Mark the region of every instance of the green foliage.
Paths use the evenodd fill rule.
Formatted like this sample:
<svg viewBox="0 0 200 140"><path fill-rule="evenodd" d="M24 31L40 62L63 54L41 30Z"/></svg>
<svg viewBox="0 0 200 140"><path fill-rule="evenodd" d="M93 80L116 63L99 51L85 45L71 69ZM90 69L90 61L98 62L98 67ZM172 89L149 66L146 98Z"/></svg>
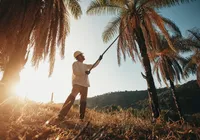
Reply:
<svg viewBox="0 0 200 140"><path fill-rule="evenodd" d="M116 92L113 92L98 96L92 98L88 98L87 103L88 101L88 107L93 108L101 108L106 106L115 105L119 105L123 108L127 108L132 106L131 105L139 100L143 100L143 99L147 98L147 92L145 91L128 91L122 92L124 91L120 91Z"/></svg>
<svg viewBox="0 0 200 140"><path fill-rule="evenodd" d="M146 110L150 110L149 107L148 98L148 94L146 90L142 90L144 91L121 91L113 92L90 98L88 98L87 102L89 103L87 104L89 108L95 108L98 110L109 106L113 106L113 105L122 107L123 109L134 108L132 109ZM184 114L188 114L199 113L200 111L200 107L199 109L200 104L199 99L200 101L200 89L197 84L197 81L191 81L182 85L178 85L176 86L177 90L177 96L181 107ZM173 102L170 89L166 88L160 88L162 89L157 89L160 106L162 110L169 110L176 111L176 108Z"/></svg>

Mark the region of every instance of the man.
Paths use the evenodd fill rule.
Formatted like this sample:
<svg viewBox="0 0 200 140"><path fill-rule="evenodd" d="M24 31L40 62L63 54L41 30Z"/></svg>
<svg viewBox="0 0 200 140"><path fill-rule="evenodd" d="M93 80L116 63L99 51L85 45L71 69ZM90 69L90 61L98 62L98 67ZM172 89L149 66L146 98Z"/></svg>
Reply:
<svg viewBox="0 0 200 140"><path fill-rule="evenodd" d="M59 113L58 118L59 120L63 120L68 113L70 109L73 104L78 93L80 93L80 119L83 120L85 115L86 103L87 95L88 91L88 87L90 87L88 76L90 72L89 70L92 68L96 67L98 65L102 58L102 56L100 56L97 62L94 66L90 64L85 64L82 62L86 59L85 58L82 52L78 51L77 50L74 54L74 57L77 61L74 62L72 66L73 73L72 74L72 90L70 94L66 100L62 108Z"/></svg>

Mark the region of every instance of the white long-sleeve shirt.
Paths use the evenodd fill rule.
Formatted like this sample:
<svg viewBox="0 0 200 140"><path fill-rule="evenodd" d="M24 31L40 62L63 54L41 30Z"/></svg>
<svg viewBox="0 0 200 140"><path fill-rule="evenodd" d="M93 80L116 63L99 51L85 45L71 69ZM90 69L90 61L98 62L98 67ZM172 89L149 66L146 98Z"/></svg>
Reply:
<svg viewBox="0 0 200 140"><path fill-rule="evenodd" d="M92 64L85 64L81 62L77 61L73 63L72 68L73 71L72 76L72 85L80 85L86 87L90 87L90 84L88 76L85 72L86 71L88 71L92 66ZM99 63L99 62L94 66L96 67Z"/></svg>

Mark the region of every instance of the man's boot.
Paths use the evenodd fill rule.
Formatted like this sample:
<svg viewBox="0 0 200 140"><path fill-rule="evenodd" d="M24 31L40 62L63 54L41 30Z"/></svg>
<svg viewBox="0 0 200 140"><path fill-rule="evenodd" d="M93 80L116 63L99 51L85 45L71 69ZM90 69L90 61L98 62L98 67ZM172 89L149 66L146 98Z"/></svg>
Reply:
<svg viewBox="0 0 200 140"><path fill-rule="evenodd" d="M84 119L86 106L86 101L81 101L80 104L80 119L83 120Z"/></svg>
<svg viewBox="0 0 200 140"><path fill-rule="evenodd" d="M67 114L69 111L75 100L75 97L71 95L69 95L64 104L62 108L59 113L58 117L61 119L65 119L64 118Z"/></svg>

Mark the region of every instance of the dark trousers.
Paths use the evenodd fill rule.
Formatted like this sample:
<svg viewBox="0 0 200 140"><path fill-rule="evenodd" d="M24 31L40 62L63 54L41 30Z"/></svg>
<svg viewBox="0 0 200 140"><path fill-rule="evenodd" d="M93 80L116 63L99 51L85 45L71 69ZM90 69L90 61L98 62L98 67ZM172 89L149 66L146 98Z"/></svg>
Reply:
<svg viewBox="0 0 200 140"><path fill-rule="evenodd" d="M86 102L88 90L88 87L84 87L79 85L73 85L73 87L71 93L68 97L63 105L61 110L60 111L58 116L61 118L64 118L68 113L75 100L75 99L79 92L80 94L80 119L84 119L86 106Z"/></svg>

